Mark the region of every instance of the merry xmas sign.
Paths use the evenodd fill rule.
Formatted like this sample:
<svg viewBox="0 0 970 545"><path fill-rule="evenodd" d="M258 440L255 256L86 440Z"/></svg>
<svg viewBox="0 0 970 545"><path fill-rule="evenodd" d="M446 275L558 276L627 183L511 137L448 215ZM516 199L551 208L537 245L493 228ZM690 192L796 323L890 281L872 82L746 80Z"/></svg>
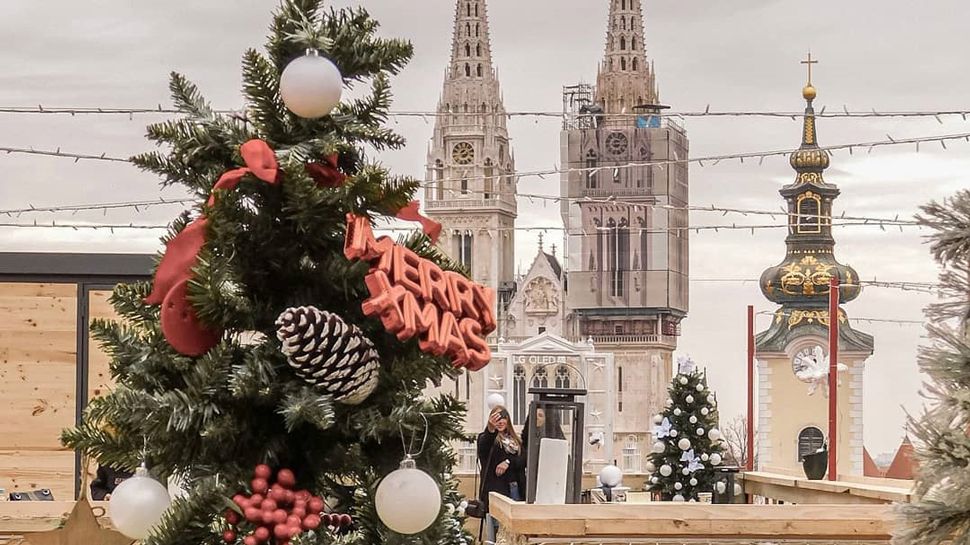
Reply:
<svg viewBox="0 0 970 545"><path fill-rule="evenodd" d="M388 237L375 238L368 218L348 214L344 254L350 260L360 259L370 263L371 267L365 281L371 296L361 306L367 316L379 316L385 328L403 341L420 334L419 346L424 352L449 356L456 367L465 367L473 371L481 369L490 362L491 354L484 337L496 328L493 306L495 298L494 290L472 282L461 274L443 270L434 263L395 243Z"/></svg>

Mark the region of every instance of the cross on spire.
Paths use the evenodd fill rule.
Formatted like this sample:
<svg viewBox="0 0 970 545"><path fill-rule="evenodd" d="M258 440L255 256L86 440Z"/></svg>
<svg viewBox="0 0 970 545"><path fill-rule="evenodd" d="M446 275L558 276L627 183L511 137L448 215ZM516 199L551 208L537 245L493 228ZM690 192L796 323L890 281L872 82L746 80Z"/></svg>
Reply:
<svg viewBox="0 0 970 545"><path fill-rule="evenodd" d="M807 55L807 60L800 61L801 64L806 64L808 71L808 80L807 84L812 86L812 65L818 63L818 60L813 60L811 54L810 49Z"/></svg>

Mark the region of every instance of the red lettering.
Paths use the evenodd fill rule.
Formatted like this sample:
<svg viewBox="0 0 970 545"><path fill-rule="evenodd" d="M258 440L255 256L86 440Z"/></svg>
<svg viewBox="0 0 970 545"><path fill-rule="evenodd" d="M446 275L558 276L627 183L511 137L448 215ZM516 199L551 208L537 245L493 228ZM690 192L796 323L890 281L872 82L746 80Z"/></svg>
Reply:
<svg viewBox="0 0 970 545"><path fill-rule="evenodd" d="M404 319L402 315L400 302L407 293L403 287L391 285L386 274L382 271L374 270L365 277L365 283L370 291L371 297L362 303L362 310L366 316L378 315L386 329L391 333L395 333L404 327Z"/></svg>
<svg viewBox="0 0 970 545"><path fill-rule="evenodd" d="M450 312L443 312L441 316L440 325L440 332L439 339L445 348L447 354L452 356L452 360L456 367L464 365L468 362L468 351L456 318L454 314Z"/></svg>
<svg viewBox="0 0 970 545"><path fill-rule="evenodd" d="M429 260L422 260L419 266L422 296L426 302L435 304L440 308L446 309L450 308L450 300L448 294L448 283L441 268Z"/></svg>
<svg viewBox="0 0 970 545"><path fill-rule="evenodd" d="M421 296L422 294L421 277L418 265L424 260L412 251L396 244L393 250L393 272L392 276L394 283L404 286L407 290L416 295Z"/></svg>
<svg viewBox="0 0 970 545"><path fill-rule="evenodd" d="M495 316L493 310L495 302L495 294L493 289L479 284L472 284L471 288L474 295L475 306L481 313L482 332L487 335L496 329L496 325Z"/></svg>
<svg viewBox="0 0 970 545"><path fill-rule="evenodd" d="M450 299L452 303L452 310L458 317L465 316L477 319L479 315L474 303L474 297L472 287L472 282L465 277L457 273L451 271L444 273L447 279L450 293Z"/></svg>
<svg viewBox="0 0 970 545"><path fill-rule="evenodd" d="M350 260L358 259L370 261L388 252L394 245L393 241L387 237L375 240L368 218L347 213L347 226L344 249L345 256Z"/></svg>
<svg viewBox="0 0 970 545"><path fill-rule="evenodd" d="M416 298L414 294L408 292L404 294L402 302L402 312L404 324L403 328L397 333L398 338L403 341L416 335L432 331L436 341L439 327L439 315L437 307L431 304L422 305L420 301Z"/></svg>
<svg viewBox="0 0 970 545"><path fill-rule="evenodd" d="M466 367L472 371L476 371L486 366L490 360L490 349L481 334L482 331L481 326L478 322L470 318L463 318L459 325L462 331L466 346L468 347L469 361Z"/></svg>

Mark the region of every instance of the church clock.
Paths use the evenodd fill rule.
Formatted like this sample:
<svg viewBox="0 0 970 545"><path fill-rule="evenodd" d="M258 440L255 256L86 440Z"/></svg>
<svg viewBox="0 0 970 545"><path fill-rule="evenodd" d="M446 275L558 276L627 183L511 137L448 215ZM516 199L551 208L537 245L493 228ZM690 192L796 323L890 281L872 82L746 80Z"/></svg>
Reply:
<svg viewBox="0 0 970 545"><path fill-rule="evenodd" d="M606 149L609 154L615 156L624 153L628 147L628 139L623 133L615 132L608 135L606 139Z"/></svg>
<svg viewBox="0 0 970 545"><path fill-rule="evenodd" d="M474 149L470 143L466 142L460 142L454 146L452 153L452 158L455 163L462 165L470 164L474 159Z"/></svg>
<svg viewBox="0 0 970 545"><path fill-rule="evenodd" d="M794 373L800 380L809 381L816 377L814 375L824 376L827 371L823 348L818 345L812 345L801 349L794 357L792 361L792 368Z"/></svg>

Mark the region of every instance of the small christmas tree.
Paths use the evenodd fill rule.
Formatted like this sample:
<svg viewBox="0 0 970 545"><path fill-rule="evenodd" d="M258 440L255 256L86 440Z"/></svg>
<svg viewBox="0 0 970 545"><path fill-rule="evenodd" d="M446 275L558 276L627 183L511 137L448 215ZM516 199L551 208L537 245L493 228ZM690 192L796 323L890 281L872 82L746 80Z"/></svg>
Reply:
<svg viewBox="0 0 970 545"><path fill-rule="evenodd" d="M659 492L663 500L682 501L698 501L698 493L712 491L715 478L714 468L721 464L724 451L718 426L718 414L715 395L708 389L705 373L697 370L690 358L680 357L678 361L678 373L673 379L668 391L669 397L668 404L663 413L655 416L653 453L649 457L647 468L649 475L647 485L649 490Z"/></svg>
<svg viewBox="0 0 970 545"><path fill-rule="evenodd" d="M940 543L964 544L970 542L970 411L970 190L962 190L942 203L932 202L922 208L918 221L930 230L931 253L942 268L939 286L940 301L929 306L926 312L929 323L926 328L933 345L922 348L919 355L919 367L929 378L924 394L930 403L919 417L910 419L909 430L915 437L914 445L918 468L914 490L916 501L900 506L901 520L895 531L894 542L913 545L934 545Z"/></svg>
<svg viewBox="0 0 970 545"><path fill-rule="evenodd" d="M148 545L239 544L313 544L468 543L456 480L449 474L456 461L450 444L463 438L464 406L452 395L425 396L426 385L458 376L456 367L481 368L490 358L484 336L494 328L492 291L469 281L431 242L440 226L420 215L412 199L420 183L394 176L366 153L402 147L404 140L385 125L391 98L388 77L400 71L413 53L410 43L377 36L377 24L363 8L323 10L321 0L284 0L273 18L266 55L251 49L243 56L244 111L227 115L212 108L188 79L173 73L170 86L180 117L149 126L148 137L163 148L134 158L136 165L161 177L164 184L182 184L199 197L197 209L174 220L153 281L117 286L111 299L121 322L95 321L91 329L111 358L112 392L91 401L79 426L64 433L63 442L111 467L132 470L145 462L156 480L177 475L188 494L171 502L144 471L111 498L119 507L143 493L162 509L154 520L135 509L134 520L121 520L122 509L111 510L118 529ZM384 217L420 221L424 230L397 242L374 236L370 228ZM363 84L353 99L340 100L341 89Z"/></svg>

